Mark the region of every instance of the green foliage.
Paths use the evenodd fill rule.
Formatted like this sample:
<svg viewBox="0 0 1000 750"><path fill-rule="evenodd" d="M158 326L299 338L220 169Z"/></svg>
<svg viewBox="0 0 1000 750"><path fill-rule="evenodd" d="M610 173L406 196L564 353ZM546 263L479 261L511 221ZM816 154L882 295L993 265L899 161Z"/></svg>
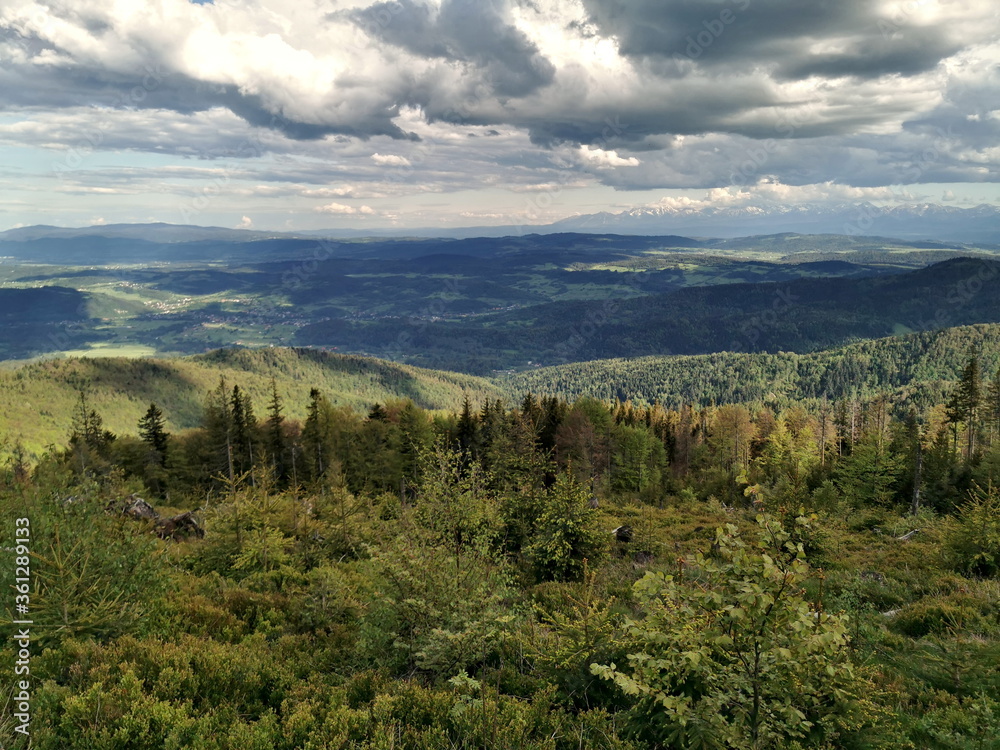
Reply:
<svg viewBox="0 0 1000 750"><path fill-rule="evenodd" d="M95 498L74 497L58 500L34 494L16 498L4 493L0 502L5 519L24 517L30 520L32 589L31 596L32 637L44 645L56 644L69 638L89 637L104 640L153 628L163 605L163 597L171 586L169 573L165 570L163 548L142 524L104 512L104 502ZM3 574L6 582L11 585L14 571L11 565Z"/></svg>
<svg viewBox="0 0 1000 750"><path fill-rule="evenodd" d="M554 486L541 497L539 512L534 525L533 540L525 550L525 555L534 570L537 580L576 580L580 578L588 560L598 562L607 552L607 535L602 533L597 524L597 513L589 506L590 492L568 473L562 473L556 479Z"/></svg>
<svg viewBox="0 0 1000 750"><path fill-rule="evenodd" d="M646 741L679 747L764 748L790 745L827 746L866 723L862 697L868 685L850 664L846 618L824 612L804 599L802 585L811 574L802 551L776 521L761 517L759 521L762 540L750 546L732 525L716 534L717 556L699 556L683 578L651 572L635 585L644 618L629 622L630 634L639 650L628 655L629 669L594 664L594 672L614 682L635 701L636 732Z"/></svg>
<svg viewBox="0 0 1000 750"><path fill-rule="evenodd" d="M463 554L469 552L488 554L495 548L500 532L499 510L494 494L488 489L489 479L477 463L470 463L464 451L447 449L443 441L438 440L431 449L424 452L420 462L421 484L417 492L415 517L423 527L433 534L439 544L452 551L459 566Z"/></svg>
<svg viewBox="0 0 1000 750"><path fill-rule="evenodd" d="M854 446L851 454L838 468L837 484L848 501L860 507L891 504L895 497L895 489L900 477L903 462L902 457L892 451L887 438L883 435L872 432L864 436Z"/></svg>
<svg viewBox="0 0 1000 750"><path fill-rule="evenodd" d="M978 576L996 576L1000 568L1000 490L992 485L985 488L975 487L967 502L959 508L955 526L948 541L948 549L957 570L966 574Z"/></svg>
<svg viewBox="0 0 1000 750"><path fill-rule="evenodd" d="M945 693L936 696L935 706L920 718L916 724L913 734L918 746L932 750L1000 750L1000 702L984 694L962 701L955 700Z"/></svg>
<svg viewBox="0 0 1000 750"><path fill-rule="evenodd" d="M414 531L371 551L370 578L378 583L377 589L369 592L369 605L361 620L361 653L365 659L396 674L422 673L443 677L481 663L491 655L501 634L509 627L512 615L504 603L512 593L510 572L505 564L484 552L471 548L458 555L450 543L433 534Z"/></svg>
<svg viewBox="0 0 1000 750"><path fill-rule="evenodd" d="M783 406L824 399L869 398L881 393L898 393L924 406L944 400L961 378L971 345L983 351L979 367L992 373L1000 363L1000 326L995 324L961 327L858 342L827 349L814 345L805 350L783 347L750 353L727 352L689 355L679 353L640 357L632 353L621 359L602 359L535 369L498 377L497 382L513 397L526 392L554 394L569 400L587 397L612 402L626 394L634 400L646 403L658 402L677 408L684 404L772 404Z"/></svg>
<svg viewBox="0 0 1000 750"><path fill-rule="evenodd" d="M79 404L79 391L74 384L85 384L87 406L103 416L104 427L116 434L132 432L152 400L163 411L166 430L176 433L202 424L205 394L219 384L220 377L240 386L256 404L269 404L273 394L271 384L273 377L288 406L286 418L304 420L311 387L321 389L333 405L357 409L399 398L411 398L420 408L439 409L459 407L466 393L476 398L500 395L496 387L484 380L463 375L427 370L373 359L308 350L280 349L253 351L231 349L183 358L147 359L58 359L28 364L12 369L0 369L0 435L20 437L26 448L39 453L51 444L63 445L72 427L73 415Z"/></svg>
<svg viewBox="0 0 1000 750"><path fill-rule="evenodd" d="M982 634L991 615L995 616L998 610L984 612L983 609L995 609L967 595L954 594L949 596L927 597L904 607L892 616L891 627L898 632L913 638L954 633L967 633Z"/></svg>

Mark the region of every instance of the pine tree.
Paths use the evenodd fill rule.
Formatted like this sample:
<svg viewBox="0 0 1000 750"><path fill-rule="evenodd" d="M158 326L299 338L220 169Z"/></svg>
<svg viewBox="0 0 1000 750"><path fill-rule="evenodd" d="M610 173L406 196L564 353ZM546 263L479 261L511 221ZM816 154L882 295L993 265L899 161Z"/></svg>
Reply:
<svg viewBox="0 0 1000 750"><path fill-rule="evenodd" d="M859 506L877 505L888 506L896 496L896 488L903 466L902 458L893 452L889 443L885 436L876 432L868 432L860 438L854 446L851 455L842 462L837 471L837 484L848 500Z"/></svg>
<svg viewBox="0 0 1000 750"><path fill-rule="evenodd" d="M161 465L165 465L168 446L169 435L165 429L165 424L162 411L154 403L150 403L148 410L138 423L140 437L147 445L152 453L156 456L155 460Z"/></svg>
<svg viewBox="0 0 1000 750"><path fill-rule="evenodd" d="M333 461L332 454L333 450L331 432L332 412L330 404L318 389L314 388L310 390L310 401L307 411L307 417L302 431L301 442L307 477L311 480L317 480L325 474Z"/></svg>
<svg viewBox="0 0 1000 750"><path fill-rule="evenodd" d="M80 390L78 406L73 418L70 440L71 445L80 444L87 446L90 450L103 454L116 436L109 431L104 429L102 417L95 410L90 407L85 391Z"/></svg>
<svg viewBox="0 0 1000 750"><path fill-rule="evenodd" d="M545 455L550 455L555 446L555 437L567 410L566 404L556 397L547 397L542 399L542 416L538 432L539 447Z"/></svg>
<svg viewBox="0 0 1000 750"><path fill-rule="evenodd" d="M400 489L401 498L405 499L409 488L415 487L420 480L421 455L429 449L433 441L433 431L425 413L414 405L412 401L407 401L400 412L399 419L400 443L399 451L401 456L403 485Z"/></svg>
<svg viewBox="0 0 1000 750"><path fill-rule="evenodd" d="M255 450L257 427L251 399L249 395L236 384L232 392L230 408L232 417L232 446L234 469L239 474L244 474L252 470L256 456L259 451Z"/></svg>
<svg viewBox="0 0 1000 750"><path fill-rule="evenodd" d="M1000 435L1000 368L998 368L993 378L988 385L985 406L985 412L984 417L987 421L989 426L989 441L991 446Z"/></svg>
<svg viewBox="0 0 1000 750"><path fill-rule="evenodd" d="M104 428L102 417L89 404L85 392L81 389L79 393L79 402L73 418L69 443L69 454L73 460L73 467L82 473L98 468L107 466L110 446L117 436Z"/></svg>
<svg viewBox="0 0 1000 750"><path fill-rule="evenodd" d="M13 446L9 462L15 484L24 485L28 483L30 476L30 468L28 460L28 453L20 439L18 439Z"/></svg>
<svg viewBox="0 0 1000 750"><path fill-rule="evenodd" d="M462 410L456 426L456 439L463 458L464 465L468 466L469 462L478 458L481 446L481 438L479 421L472 411L470 400L466 394L464 400Z"/></svg>
<svg viewBox="0 0 1000 750"><path fill-rule="evenodd" d="M982 401L978 355L973 351L958 384L946 406L947 420L952 425L954 449L956 453L960 425L964 423L966 431L966 459L971 460L975 452L979 427L979 413Z"/></svg>
<svg viewBox="0 0 1000 750"><path fill-rule="evenodd" d="M265 430L265 442L275 479L280 487L287 486L289 475L287 463L288 453L288 443L284 429L283 403L277 388L276 381L272 377L271 384L271 397L268 408L268 417Z"/></svg>
<svg viewBox="0 0 1000 750"><path fill-rule="evenodd" d="M208 396L204 410L203 425L214 459L210 465L210 471L224 474L230 482L234 481L235 475L233 448L233 419L228 386L225 378L220 376L219 384Z"/></svg>
<svg viewBox="0 0 1000 750"><path fill-rule="evenodd" d="M141 439L146 445L148 449L143 467L143 479L148 490L159 497L163 497L166 491L167 477L165 469L167 462L167 454L170 435L166 432L162 412L155 403L151 403L145 415L140 419L138 427Z"/></svg>

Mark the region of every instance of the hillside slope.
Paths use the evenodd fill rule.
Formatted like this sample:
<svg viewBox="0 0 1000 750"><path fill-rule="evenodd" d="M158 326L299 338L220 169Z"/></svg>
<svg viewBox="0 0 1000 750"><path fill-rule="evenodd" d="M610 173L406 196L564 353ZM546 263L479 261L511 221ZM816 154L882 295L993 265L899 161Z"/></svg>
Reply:
<svg viewBox="0 0 1000 750"><path fill-rule="evenodd" d="M252 395L258 418L263 417L270 394L270 378L275 378L288 417L304 419L310 388L317 387L334 403L365 410L375 403L406 397L427 409L458 409L466 392L473 401L499 395L494 386L477 378L416 368L373 359L300 349L268 349L264 350L220 350L203 355L174 359L58 359L25 365L12 370L0 370L0 441L21 439L29 449L37 451L49 444L62 445L67 438L78 397L78 389L83 387L91 404L103 417L108 428L117 433L135 433L137 422L152 400L162 408L172 431L198 425L205 396L224 376L231 385L238 384Z"/></svg>
<svg viewBox="0 0 1000 750"><path fill-rule="evenodd" d="M905 390L917 402L938 401L957 379L973 347L980 351L984 375L989 379L1000 365L1000 324L968 326L866 341L830 350L805 354L787 353L733 353L603 360L546 368L498 377L494 380L513 399L528 391L571 399L586 396L609 400L629 399L677 405L683 402L710 403L787 402L818 398L836 399L855 393L860 396Z"/></svg>

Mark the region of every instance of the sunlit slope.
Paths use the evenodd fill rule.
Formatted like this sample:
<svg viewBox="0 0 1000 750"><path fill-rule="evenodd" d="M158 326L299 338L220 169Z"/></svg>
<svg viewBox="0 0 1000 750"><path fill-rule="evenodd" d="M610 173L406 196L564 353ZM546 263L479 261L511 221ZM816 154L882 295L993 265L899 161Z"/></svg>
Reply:
<svg viewBox="0 0 1000 750"><path fill-rule="evenodd" d="M527 391L572 399L587 395L601 399L630 399L674 405L685 402L710 403L768 402L777 404L824 397L835 399L855 394L861 396L910 390L915 398L940 399L961 372L973 347L981 352L985 376L992 377L1000 361L1000 324L984 324L865 341L834 349L805 354L787 353L735 353L600 360L539 369L496 378L497 384L513 397Z"/></svg>
<svg viewBox="0 0 1000 750"><path fill-rule="evenodd" d="M365 409L378 402L407 397L427 409L459 408L465 393L475 400L497 395L496 387L478 378L411 367L375 359L300 349L270 349L262 350L220 350L203 355L176 359L72 358L33 363L11 370L0 370L0 440L21 440L35 452L50 443L61 444L66 440L81 387L110 430L135 434L137 422L152 400L164 410L170 429L183 429L199 423L206 394L218 385L220 377L247 390L252 395L258 417L263 416L269 399L271 377L275 379L288 416L303 419L311 387L320 388L334 403Z"/></svg>

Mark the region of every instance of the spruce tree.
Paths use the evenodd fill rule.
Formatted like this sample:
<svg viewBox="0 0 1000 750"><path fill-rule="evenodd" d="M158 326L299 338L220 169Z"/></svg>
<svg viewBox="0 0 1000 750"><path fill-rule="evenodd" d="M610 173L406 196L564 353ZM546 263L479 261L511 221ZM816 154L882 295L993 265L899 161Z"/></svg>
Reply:
<svg viewBox="0 0 1000 750"><path fill-rule="evenodd" d="M404 486L400 488L401 496L405 499L408 487L415 487L420 480L421 457L430 447L433 442L433 431L425 413L414 405L412 401L407 401L399 414L400 446L399 450L402 463L402 474Z"/></svg>
<svg viewBox="0 0 1000 750"><path fill-rule="evenodd" d="M964 424L966 433L966 459L970 461L976 450L976 438L979 428L979 413L982 401L978 355L973 351L958 384L946 406L947 420L952 427L954 449L957 454L959 426Z"/></svg>
<svg viewBox="0 0 1000 750"><path fill-rule="evenodd" d="M998 368L993 378L988 384L985 405L985 412L984 416L989 426L989 441L991 446L1000 434L1000 368Z"/></svg>
<svg viewBox="0 0 1000 750"><path fill-rule="evenodd" d="M481 438L479 421L472 411L470 400L466 394L460 416L456 426L456 437L465 465L479 456Z"/></svg>
<svg viewBox="0 0 1000 750"><path fill-rule="evenodd" d="M139 433L141 438L155 455L155 459L160 466L165 465L169 436L165 429L165 423L162 412L155 403L150 403L148 410L138 423Z"/></svg>
<svg viewBox="0 0 1000 750"><path fill-rule="evenodd" d="M235 476L233 456L233 420L228 386L225 378L220 376L219 385L209 394L204 408L203 427L214 458L211 464L211 471L223 473L232 482Z"/></svg>
<svg viewBox="0 0 1000 750"><path fill-rule="evenodd" d="M238 474L249 472L253 468L257 452L255 448L257 427L251 399L249 395L236 384L232 390L231 402L232 426L232 445L234 468Z"/></svg>
<svg viewBox="0 0 1000 750"><path fill-rule="evenodd" d="M329 431L330 425L330 406L323 394L317 388L311 388L310 393L310 401L307 411L307 417L302 431L301 442L308 477L312 480L318 480L326 472L331 461L329 454L331 450Z"/></svg>
<svg viewBox="0 0 1000 750"><path fill-rule="evenodd" d="M284 429L283 403L277 388L276 381L272 377L271 384L271 396L268 408L268 418L266 424L265 435L266 449L270 459L275 479L281 487L287 486L288 477L288 468L287 463L288 445Z"/></svg>
<svg viewBox="0 0 1000 750"><path fill-rule="evenodd" d="M169 440L169 436L165 429L164 420L162 412L154 403L150 403L148 410L138 423L140 437L148 448L143 467L143 479L148 490L158 497L163 497L166 491L167 477L165 470Z"/></svg>

